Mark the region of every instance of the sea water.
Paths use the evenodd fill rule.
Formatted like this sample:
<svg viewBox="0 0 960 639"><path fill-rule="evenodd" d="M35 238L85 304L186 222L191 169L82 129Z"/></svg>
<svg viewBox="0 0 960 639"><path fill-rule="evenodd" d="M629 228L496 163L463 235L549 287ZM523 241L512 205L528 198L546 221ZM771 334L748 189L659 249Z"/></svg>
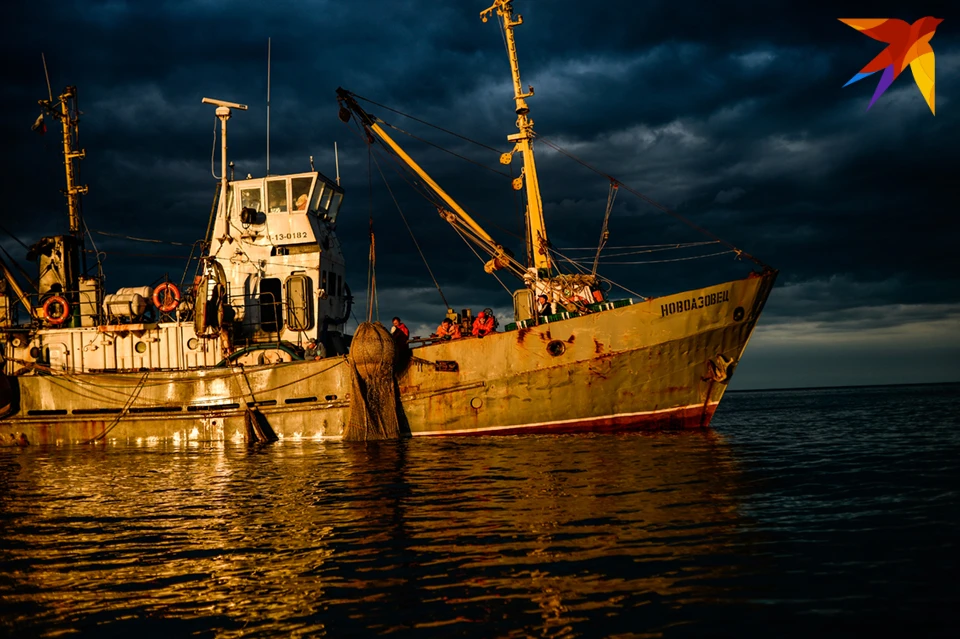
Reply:
<svg viewBox="0 0 960 639"><path fill-rule="evenodd" d="M869 633L955 637L955 609L960 599L960 384L728 393L708 432L424 439L382 443L282 442L266 446L210 445L0 449L0 636L174 637L372 636L465 637L850 636Z"/></svg>

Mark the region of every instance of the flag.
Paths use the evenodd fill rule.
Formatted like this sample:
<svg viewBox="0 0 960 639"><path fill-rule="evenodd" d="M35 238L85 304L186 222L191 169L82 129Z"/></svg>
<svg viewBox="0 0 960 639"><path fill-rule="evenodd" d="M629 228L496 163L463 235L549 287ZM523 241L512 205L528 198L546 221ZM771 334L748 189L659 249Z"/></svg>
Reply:
<svg viewBox="0 0 960 639"><path fill-rule="evenodd" d="M43 114L41 113L35 121L31 129L31 130L35 131L40 134L44 134L46 131L46 127Z"/></svg>

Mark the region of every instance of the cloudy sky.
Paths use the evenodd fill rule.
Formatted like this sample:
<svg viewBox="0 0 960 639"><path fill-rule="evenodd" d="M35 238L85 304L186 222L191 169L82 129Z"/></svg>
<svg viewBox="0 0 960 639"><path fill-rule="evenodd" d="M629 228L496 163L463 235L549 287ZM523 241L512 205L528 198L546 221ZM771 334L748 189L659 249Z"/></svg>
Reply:
<svg viewBox="0 0 960 639"><path fill-rule="evenodd" d="M516 33L523 82L537 90L529 102L539 136L538 163L551 243L570 257L586 257L597 243L608 197L608 174L778 269L781 275L733 384L734 389L960 380L960 228L956 176L960 162L960 19L947 3L900 2L816 3L517 0L514 7L526 20ZM28 244L66 228L58 131L40 137L29 131L47 91L40 54L46 57L54 96L68 84L79 88L82 123L84 215L98 249L106 251L107 290L183 275L190 244L204 234L215 182L211 174L214 111L199 101L206 95L251 105L230 120L230 153L239 174L263 175L266 163L267 38L272 38L270 173L305 171L312 155L318 169L332 177L336 141L346 199L338 228L360 317L366 315L367 227L372 214L377 234L378 315L402 315L415 333L430 333L446 307L410 236L405 218L451 306L509 310L510 296L452 231L381 156L371 156L353 129L337 120L337 86L457 134L457 138L376 105L368 110L415 137L399 136L411 153L497 238L520 253L522 226L508 168L496 162L515 129L509 69L499 28L479 20L484 0L338 2L315 0L70 1L42 4L15 0L5 8L1 128L5 143L0 243L27 270L23 249L6 231ZM610 217L611 236L600 271L640 295L660 295L747 274L751 266L728 255L664 262L722 251L719 245L625 256L623 247L709 240L623 190ZM912 22L929 14L944 19L931 43L936 54L937 116L931 113L907 70L868 112L877 75L843 89L843 84L886 46L837 21L838 17L890 17ZM161 244L125 241L102 232L159 240Z"/></svg>

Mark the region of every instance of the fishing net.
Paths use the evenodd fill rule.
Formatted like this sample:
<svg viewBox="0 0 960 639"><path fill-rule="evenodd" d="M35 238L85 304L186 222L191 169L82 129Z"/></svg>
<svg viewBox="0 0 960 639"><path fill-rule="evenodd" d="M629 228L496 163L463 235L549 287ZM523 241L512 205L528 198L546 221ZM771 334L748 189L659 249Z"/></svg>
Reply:
<svg viewBox="0 0 960 639"><path fill-rule="evenodd" d="M350 348L351 401L349 418L344 429L343 439L353 441L388 439L398 439L400 431L394 375L396 361L396 347L393 338L382 324L365 322L359 325L353 337Z"/></svg>

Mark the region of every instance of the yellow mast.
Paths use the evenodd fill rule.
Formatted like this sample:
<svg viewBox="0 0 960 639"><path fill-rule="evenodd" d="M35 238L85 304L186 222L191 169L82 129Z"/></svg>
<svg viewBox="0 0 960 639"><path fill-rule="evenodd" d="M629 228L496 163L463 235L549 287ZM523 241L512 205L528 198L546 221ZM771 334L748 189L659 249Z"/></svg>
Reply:
<svg viewBox="0 0 960 639"><path fill-rule="evenodd" d="M519 133L508 136L507 140L516 144L513 152L521 152L523 159L521 178L526 180L527 212L529 235L528 241L533 258L533 264L543 276L548 275L551 266L541 198L532 142L535 135L533 129L534 122L529 116L529 108L526 102L526 98L534 95L533 87L529 85L527 94L522 91L519 68L513 29L523 23L522 16L518 15L513 19L512 0L495 0L494 4L479 14L484 23L494 11L501 17L510 61L514 88L517 118L516 123ZM509 163L512 154L505 154L501 160L505 164Z"/></svg>

